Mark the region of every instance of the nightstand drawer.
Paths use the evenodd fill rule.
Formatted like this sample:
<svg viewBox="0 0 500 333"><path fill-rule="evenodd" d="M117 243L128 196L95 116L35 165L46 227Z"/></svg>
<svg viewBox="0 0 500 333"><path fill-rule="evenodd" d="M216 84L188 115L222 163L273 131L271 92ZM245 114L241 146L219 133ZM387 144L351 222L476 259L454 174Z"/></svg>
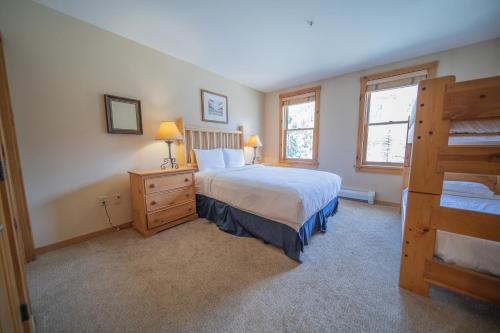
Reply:
<svg viewBox="0 0 500 333"><path fill-rule="evenodd" d="M146 194L148 194L177 188L187 186L191 186L193 183L193 173L180 173L166 176L158 177L154 177L145 179L145 190Z"/></svg>
<svg viewBox="0 0 500 333"><path fill-rule="evenodd" d="M157 193L146 196L146 203L147 211L149 212L172 206L181 203L195 200L194 188L191 186L179 189L168 192Z"/></svg>
<svg viewBox="0 0 500 333"><path fill-rule="evenodd" d="M163 225L181 218L196 213L196 209L194 201L187 203L154 213L148 214L148 228L154 228Z"/></svg>

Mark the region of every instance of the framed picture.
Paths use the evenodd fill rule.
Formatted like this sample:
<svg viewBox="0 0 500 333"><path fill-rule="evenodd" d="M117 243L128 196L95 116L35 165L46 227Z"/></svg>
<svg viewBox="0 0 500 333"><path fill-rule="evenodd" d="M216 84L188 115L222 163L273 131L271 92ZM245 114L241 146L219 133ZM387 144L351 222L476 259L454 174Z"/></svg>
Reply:
<svg viewBox="0 0 500 333"><path fill-rule="evenodd" d="M227 96L201 89L202 115L202 121L221 123L228 123L228 109Z"/></svg>
<svg viewBox="0 0 500 333"><path fill-rule="evenodd" d="M131 134L142 135L143 133L141 111L141 105L139 100L137 100L109 95L104 95L105 103L105 108L107 124L107 129L108 133L117 134Z"/></svg>

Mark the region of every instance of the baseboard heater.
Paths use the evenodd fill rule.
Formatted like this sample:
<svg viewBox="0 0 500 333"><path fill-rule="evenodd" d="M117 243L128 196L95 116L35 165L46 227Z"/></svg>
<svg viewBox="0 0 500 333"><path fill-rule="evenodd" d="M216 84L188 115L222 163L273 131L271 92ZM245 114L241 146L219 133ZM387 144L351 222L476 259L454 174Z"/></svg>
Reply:
<svg viewBox="0 0 500 333"><path fill-rule="evenodd" d="M340 191L339 196L342 198L353 199L367 202L370 204L374 204L375 195L375 191L354 189L342 188Z"/></svg>

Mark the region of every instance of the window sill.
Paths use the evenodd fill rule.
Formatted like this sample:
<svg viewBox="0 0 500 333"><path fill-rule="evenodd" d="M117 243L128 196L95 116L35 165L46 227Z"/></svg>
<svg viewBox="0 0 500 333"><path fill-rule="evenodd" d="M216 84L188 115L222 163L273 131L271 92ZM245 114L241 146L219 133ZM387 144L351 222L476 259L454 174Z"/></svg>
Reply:
<svg viewBox="0 0 500 333"><path fill-rule="evenodd" d="M279 160L278 164L279 166L290 167L309 168L316 168L320 165L317 161L313 160Z"/></svg>
<svg viewBox="0 0 500 333"><path fill-rule="evenodd" d="M401 175L403 171L403 167L401 166L392 166L370 165L362 165L360 166L355 166L356 171L361 172L381 173Z"/></svg>

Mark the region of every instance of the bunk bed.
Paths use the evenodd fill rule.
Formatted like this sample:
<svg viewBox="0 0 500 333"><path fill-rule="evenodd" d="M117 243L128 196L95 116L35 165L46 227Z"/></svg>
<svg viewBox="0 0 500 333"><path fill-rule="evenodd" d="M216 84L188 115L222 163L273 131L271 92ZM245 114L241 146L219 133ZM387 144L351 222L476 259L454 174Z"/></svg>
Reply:
<svg viewBox="0 0 500 333"><path fill-rule="evenodd" d="M441 253L443 237L450 236L457 240L470 240L485 251L490 251L493 258L500 257L500 212L498 206L488 209L473 207L471 199L450 200L450 196L442 190L447 181L466 181L470 184L484 184L494 193L493 201L500 192L500 77L496 77L460 82L455 82L454 75L419 82L418 96L414 114L410 120L407 146L403 174L403 204L402 211L404 219L402 250L399 286L427 297L430 283L500 305L500 278L495 262L488 264L495 269L482 269L458 260L452 263ZM467 246L462 245L461 250L467 252ZM456 251L457 247L450 250Z"/></svg>

